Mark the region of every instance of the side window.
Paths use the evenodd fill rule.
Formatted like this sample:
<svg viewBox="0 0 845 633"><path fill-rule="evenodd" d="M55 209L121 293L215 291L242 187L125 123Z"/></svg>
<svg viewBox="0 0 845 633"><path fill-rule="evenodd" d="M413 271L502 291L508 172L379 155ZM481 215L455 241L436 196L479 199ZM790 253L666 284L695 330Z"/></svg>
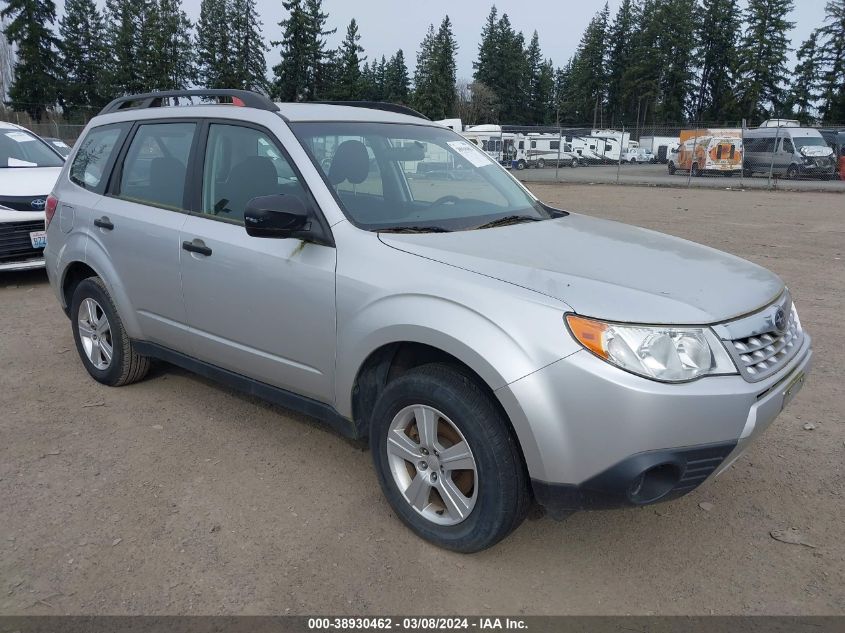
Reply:
<svg viewBox="0 0 845 633"><path fill-rule="evenodd" d="M256 197L279 194L296 195L307 205L307 195L295 172L273 139L266 133L252 128L226 124L210 124L203 171L202 213L243 225L244 212L249 201Z"/></svg>
<svg viewBox="0 0 845 633"><path fill-rule="evenodd" d="M128 200L175 210L184 210L183 200L186 184L188 160L196 128L196 123L158 123L140 125L128 149L123 165L118 196Z"/></svg>
<svg viewBox="0 0 845 633"><path fill-rule="evenodd" d="M792 140L788 138L784 138L783 141L783 148L784 152L790 153L794 153L795 151L794 146Z"/></svg>
<svg viewBox="0 0 845 633"><path fill-rule="evenodd" d="M123 131L121 126L112 125L92 129L85 138L76 154L69 173L70 180L79 186L91 190L97 190L107 175L104 172L110 158Z"/></svg>

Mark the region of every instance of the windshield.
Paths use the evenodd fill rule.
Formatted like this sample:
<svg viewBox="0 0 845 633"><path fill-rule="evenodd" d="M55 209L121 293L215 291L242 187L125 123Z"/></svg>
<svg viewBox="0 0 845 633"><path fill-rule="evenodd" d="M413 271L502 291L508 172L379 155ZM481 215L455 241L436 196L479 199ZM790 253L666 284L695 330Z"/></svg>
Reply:
<svg viewBox="0 0 845 633"><path fill-rule="evenodd" d="M347 217L359 227L374 231L395 229L452 231L476 228L497 221L502 223L549 219L554 214L535 200L488 156L470 141L448 129L417 125L351 122L313 123L292 123L292 128L332 188Z"/></svg>
<svg viewBox="0 0 845 633"><path fill-rule="evenodd" d="M46 143L34 135L26 131L17 129L0 130L0 168L30 167L60 167L64 164L62 158L54 151L48 147Z"/></svg>
<svg viewBox="0 0 845 633"><path fill-rule="evenodd" d="M799 149L806 146L818 146L827 147L827 144L823 138L815 137L793 137L794 145Z"/></svg>

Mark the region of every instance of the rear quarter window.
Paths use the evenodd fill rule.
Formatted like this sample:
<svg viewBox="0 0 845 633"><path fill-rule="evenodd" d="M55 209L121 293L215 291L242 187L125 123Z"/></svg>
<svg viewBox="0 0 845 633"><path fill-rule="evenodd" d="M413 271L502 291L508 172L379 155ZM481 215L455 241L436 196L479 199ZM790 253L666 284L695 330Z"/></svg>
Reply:
<svg viewBox="0 0 845 633"><path fill-rule="evenodd" d="M104 189L108 174L106 172L110 167L113 156L128 126L119 124L104 126L92 129L83 140L73 160L69 173L70 180L80 187L90 190L100 192Z"/></svg>

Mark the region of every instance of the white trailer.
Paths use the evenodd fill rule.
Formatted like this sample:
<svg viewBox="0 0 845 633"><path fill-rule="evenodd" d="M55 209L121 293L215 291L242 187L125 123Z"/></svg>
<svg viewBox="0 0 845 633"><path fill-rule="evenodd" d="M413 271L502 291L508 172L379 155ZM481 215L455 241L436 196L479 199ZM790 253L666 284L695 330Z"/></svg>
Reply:
<svg viewBox="0 0 845 633"><path fill-rule="evenodd" d="M675 150L679 148L680 144L679 137L661 136L644 136L640 138L640 147L651 150L657 162L666 164L668 156Z"/></svg>

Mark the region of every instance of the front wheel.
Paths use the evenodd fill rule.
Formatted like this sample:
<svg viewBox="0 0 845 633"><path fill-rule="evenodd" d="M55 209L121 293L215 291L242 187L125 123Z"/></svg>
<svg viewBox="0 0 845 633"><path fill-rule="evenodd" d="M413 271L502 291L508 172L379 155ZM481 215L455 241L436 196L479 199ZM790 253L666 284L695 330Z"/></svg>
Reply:
<svg viewBox="0 0 845 633"><path fill-rule="evenodd" d="M676 167L674 163L670 161L668 164L668 171L670 175L674 175L676 172Z"/></svg>
<svg viewBox="0 0 845 633"><path fill-rule="evenodd" d="M506 419L491 399L472 377L447 365L431 364L411 370L389 383L375 405L370 433L370 443L374 465L383 492L401 520L419 536L443 548L468 553L486 549L504 538L522 522L530 505L528 478L519 448Z"/></svg>
<svg viewBox="0 0 845 633"><path fill-rule="evenodd" d="M699 167L697 163L693 163L691 169L691 176L693 177L697 177L701 176Z"/></svg>
<svg viewBox="0 0 845 633"><path fill-rule="evenodd" d="M516 168L517 166L517 170L523 170L525 169L527 165L525 161L525 160L520 159L517 163Z"/></svg>
<svg viewBox="0 0 845 633"><path fill-rule="evenodd" d="M148 358L137 353L125 330L112 300L102 280L98 277L92 277L81 281L74 291L71 303L71 315L73 326L73 335L79 355L88 373L98 382L111 386L121 386L141 380L149 370L150 362Z"/></svg>
<svg viewBox="0 0 845 633"><path fill-rule="evenodd" d="M798 175L798 169L796 165L792 164L788 167L786 174L787 179L793 180L797 179Z"/></svg>

